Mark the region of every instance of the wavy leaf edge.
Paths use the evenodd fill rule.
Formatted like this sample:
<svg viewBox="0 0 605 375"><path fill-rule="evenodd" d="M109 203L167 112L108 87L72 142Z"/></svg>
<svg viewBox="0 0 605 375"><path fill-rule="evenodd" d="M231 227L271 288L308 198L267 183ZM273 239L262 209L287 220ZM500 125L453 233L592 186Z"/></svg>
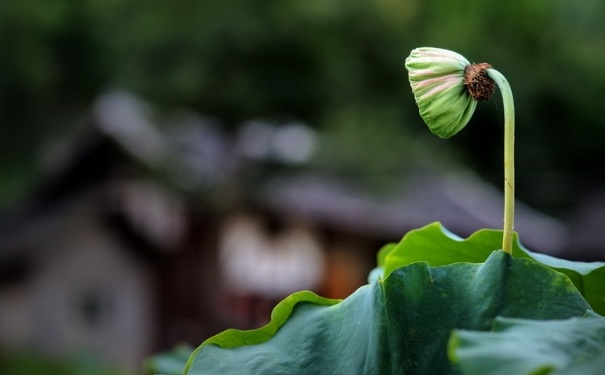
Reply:
<svg viewBox="0 0 605 375"><path fill-rule="evenodd" d="M216 345L222 348L230 348L245 345L259 344L267 341L285 324L296 306L301 303L312 303L326 306L330 306L340 303L342 299L331 299L322 297L310 291L301 291L292 294L276 305L271 314L271 321L264 326L253 330L245 330L229 329L209 338L193 351L184 369L184 375L188 372L194 357L204 347L208 345ZM394 270L415 263L426 263L432 267L458 263L481 263L481 261L470 261L463 259L457 259L446 264L433 265L430 261L419 260L400 264L393 264L393 255L405 250L418 236L430 236L431 240L440 241L452 241L458 246L464 246L478 242L482 244L484 236L501 237L503 231L494 229L480 229L466 238L461 237L451 232L439 222L433 222L423 227L407 232L399 243L388 243L381 248L377 255L378 267L372 272L375 276L370 278L370 283L384 281L391 275ZM605 263L598 262L588 263L563 260L547 255L533 252L524 247L520 241L518 233L514 232L513 257L530 259L568 276L580 293L584 295L582 277L597 272L605 274ZM485 249L484 261L498 248ZM237 344L227 343L229 339L238 336ZM569 277L569 274L574 272L580 275L579 282L577 277ZM557 262L569 267L556 267ZM588 301L596 312L600 312ZM380 273L374 272L378 270L382 271Z"/></svg>
<svg viewBox="0 0 605 375"><path fill-rule="evenodd" d="M399 243L393 243L383 246L381 253L378 257L379 267L382 271L381 278L386 278L392 271L403 266L420 261L426 261L432 266L436 266L461 262L479 263L485 261L494 250L498 250L502 235L502 230L490 229L481 229L473 233L465 239L451 232L439 222L433 222L423 227L407 232ZM567 260L544 254L531 251L522 244L518 232L513 233L513 247L512 256L516 258L528 258L534 260L568 276L578 290L588 301L593 309L600 314L605 314L605 298L595 295L590 295L588 289L597 287L590 279L605 279L605 262L581 262ZM473 253L475 259L469 259L462 257L451 260L444 263L439 260L431 259L432 254L423 255L423 259L410 259L406 253L408 248L413 247L413 241L423 240L427 238L436 243L447 241L452 247L472 247L477 243L488 242L492 243L493 248L481 248L482 254Z"/></svg>
<svg viewBox="0 0 605 375"><path fill-rule="evenodd" d="M314 303L318 305L331 306L341 302L343 299L333 299L322 297L311 291L306 290L293 293L278 303L272 311L269 323L261 327L250 330L228 329L213 336L207 339L192 352L185 366L183 374L187 374L191 365L193 359L202 348L208 345L215 345L224 348L231 348L244 345L253 345L262 343L268 341L286 322L292 313L296 305L303 303ZM240 345L228 344L229 338L239 336Z"/></svg>

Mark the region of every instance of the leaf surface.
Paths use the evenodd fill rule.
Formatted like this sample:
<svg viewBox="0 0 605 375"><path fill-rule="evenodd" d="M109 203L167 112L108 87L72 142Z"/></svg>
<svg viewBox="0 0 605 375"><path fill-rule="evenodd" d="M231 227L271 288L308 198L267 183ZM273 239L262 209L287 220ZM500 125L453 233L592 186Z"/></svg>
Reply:
<svg viewBox="0 0 605 375"><path fill-rule="evenodd" d="M153 356L145 360L143 366L147 374L175 375L179 375L183 374L183 370L193 350L190 346L183 345L182 346L178 346L169 352L161 353Z"/></svg>
<svg viewBox="0 0 605 375"><path fill-rule="evenodd" d="M496 316L544 320L583 316L589 306L566 276L530 259L515 259L500 250L491 254L484 263L459 263L431 268L427 262L418 262L393 270L387 278L362 287L342 302L334 304L300 294L289 297L288 308L277 307L272 316L272 323L258 330L245 332L230 330L209 339L196 350L190 359L185 373L189 375L212 374L458 374L460 370L449 361L446 348L452 329L489 330Z"/></svg>
<svg viewBox="0 0 605 375"><path fill-rule="evenodd" d="M590 313L587 317L563 320L539 321L504 318L497 318L494 322L493 332L455 331L452 336L449 353L453 360L458 363L464 374L480 374L503 375L515 374L522 375L553 374L580 375L602 375L605 368L605 318Z"/></svg>
<svg viewBox="0 0 605 375"><path fill-rule="evenodd" d="M408 232L399 243L381 255L384 269L384 277L397 268L420 261L426 261L432 266L438 266L461 262L470 262L477 263L484 262L493 250L501 249L502 231L498 230L484 229L477 231L467 238L463 239L451 233L439 223L433 223L421 228ZM599 262L588 263L565 260L546 255L533 252L524 247L515 232L513 246L513 256L517 258L530 258L567 275L596 312L600 314L605 314L605 295L602 290L605 283L605 263Z"/></svg>

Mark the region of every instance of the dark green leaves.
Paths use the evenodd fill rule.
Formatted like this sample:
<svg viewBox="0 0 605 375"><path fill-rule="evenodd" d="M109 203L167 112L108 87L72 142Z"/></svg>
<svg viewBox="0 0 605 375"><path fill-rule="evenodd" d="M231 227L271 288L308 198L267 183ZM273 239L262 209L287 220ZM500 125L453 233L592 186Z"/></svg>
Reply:
<svg viewBox="0 0 605 375"><path fill-rule="evenodd" d="M259 344L264 342L274 335L290 316L297 304L313 304L319 306L331 306L340 302L340 300L323 298L309 291L301 291L291 295L278 304L271 313L271 322L265 326L259 329L247 331L243 331L231 329L210 338L204 342L204 345L210 344L214 344L224 348L229 348L247 345Z"/></svg>
<svg viewBox="0 0 605 375"><path fill-rule="evenodd" d="M427 261L432 267L460 262L483 262L493 250L500 249L502 240L502 231L485 229L476 232L465 240L449 232L439 223L433 223L422 228L408 232L398 244L389 247L385 246L378 260L379 266L383 267L385 276L397 268L416 262ZM605 296L603 290L605 283L605 263L585 263L568 261L529 251L515 238L513 245L513 256L517 258L527 258L534 259L568 276L577 288L587 300L595 311L601 314L605 314Z"/></svg>
<svg viewBox="0 0 605 375"><path fill-rule="evenodd" d="M182 375L185 365L193 350L194 349L184 345L175 347L172 351L156 355L146 360L143 365L146 374L177 375Z"/></svg>
<svg viewBox="0 0 605 375"><path fill-rule="evenodd" d="M497 318L494 323L494 332L481 332L459 331L453 335L450 347L450 355L460 366L465 374L523 375L537 374L602 375L605 368L605 318L590 313L586 318L572 318L567 320L537 321L502 318Z"/></svg>
<svg viewBox="0 0 605 375"><path fill-rule="evenodd" d="M273 315L273 321L280 327L275 333L275 325L254 331L254 345L242 345L249 340L241 338L251 333L228 331L210 339L197 350L190 360L186 374L365 374L389 374L394 373L417 374L456 374L460 371L450 362L446 354L447 343L452 329L489 330L495 317L501 316L542 320L570 318L584 315L589 306L565 276L532 260L512 258L501 251L496 251L482 264L460 263L434 268L423 262L396 269L385 279L363 287L341 303L334 305L292 296L292 310L281 313L279 307Z"/></svg>
<svg viewBox="0 0 605 375"><path fill-rule="evenodd" d="M399 244L388 244L378 252L378 268L370 275L370 284L362 287L342 302L321 298L310 292L299 292L287 298L274 309L270 325L251 331L229 330L209 339L192 354L185 370L185 375L216 374L461 374L579 374L599 374L604 365L605 319L589 310L605 311L602 287L605 283L605 266L601 263L580 263L561 260L528 251L516 239L512 257L500 250L502 231L482 230L465 239L458 238L436 223L408 233Z"/></svg>

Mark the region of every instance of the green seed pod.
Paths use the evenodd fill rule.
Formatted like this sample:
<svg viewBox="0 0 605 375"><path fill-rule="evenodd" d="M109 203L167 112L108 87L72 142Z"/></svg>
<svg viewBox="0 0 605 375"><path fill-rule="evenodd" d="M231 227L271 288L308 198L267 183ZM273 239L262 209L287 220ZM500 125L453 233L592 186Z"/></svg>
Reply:
<svg viewBox="0 0 605 375"><path fill-rule="evenodd" d="M474 113L477 103L469 93L465 76L468 67L472 66L469 61L458 53L440 48L423 47L414 49L406 60L405 65L409 73L409 79L420 114L432 133L442 138L449 138L464 128Z"/></svg>
<svg viewBox="0 0 605 375"><path fill-rule="evenodd" d="M514 106L511 88L504 76L487 63L472 64L458 53L443 49L428 47L414 49L406 60L405 65L409 73L410 84L421 116L432 132L442 138L449 138L464 128L475 111L477 101L487 100L494 94L496 84L500 87L504 108L504 193L504 224L502 249L512 255L514 216Z"/></svg>

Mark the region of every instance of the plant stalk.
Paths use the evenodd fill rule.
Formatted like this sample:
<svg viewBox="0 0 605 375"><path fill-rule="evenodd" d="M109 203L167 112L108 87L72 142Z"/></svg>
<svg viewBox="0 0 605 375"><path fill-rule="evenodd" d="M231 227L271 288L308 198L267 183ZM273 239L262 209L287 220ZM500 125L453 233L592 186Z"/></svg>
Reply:
<svg viewBox="0 0 605 375"><path fill-rule="evenodd" d="M514 165L514 105L512 91L507 80L501 73L494 69L488 69L487 73L490 78L495 81L499 88L502 96L504 109L504 216L503 239L502 249L507 253L512 254L512 245L514 225L515 184Z"/></svg>

